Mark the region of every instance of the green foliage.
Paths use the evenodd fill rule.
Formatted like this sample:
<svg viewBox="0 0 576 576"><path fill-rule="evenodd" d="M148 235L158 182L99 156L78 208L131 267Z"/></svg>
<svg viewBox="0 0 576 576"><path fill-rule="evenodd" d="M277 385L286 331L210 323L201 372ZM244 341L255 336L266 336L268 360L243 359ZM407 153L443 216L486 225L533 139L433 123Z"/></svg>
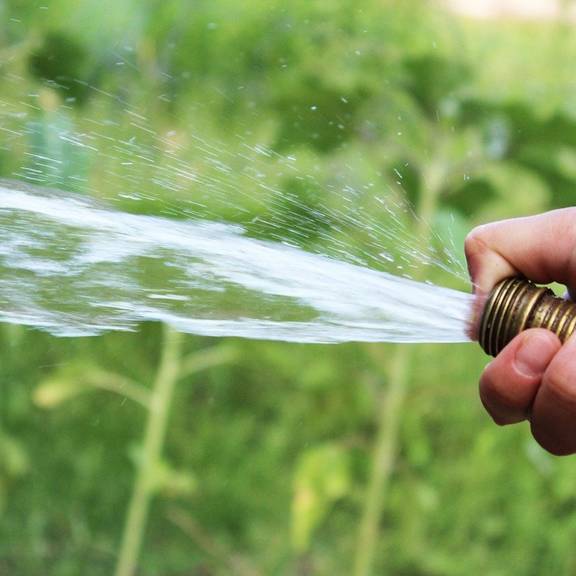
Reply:
<svg viewBox="0 0 576 576"><path fill-rule="evenodd" d="M90 74L89 61L85 46L73 37L60 32L49 32L43 39L42 44L29 55L29 70L33 76L47 82L61 92L67 100L81 104L92 94L86 83Z"/></svg>
<svg viewBox="0 0 576 576"><path fill-rule="evenodd" d="M424 187L439 183L439 208L432 219L435 256L447 250L462 264L462 239L474 223L574 204L576 181L576 126L570 70L575 52L555 25L506 23L465 24L420 1L293 2L148 0L52 1L46 11L35 2L0 2L0 70L6 75L0 90L0 173L117 201L117 205L152 214L223 219L245 224L250 235L284 241L397 272L404 247L416 228L410 207L422 205ZM368 346L305 346L187 337L164 449L150 470L152 504L140 569L142 576L193 574L350 574L381 401L394 351L383 344L375 361ZM123 521L135 474L145 463L142 434L150 413L161 338L159 327L146 325L134 333L66 341L16 326L1 326L0 529L0 573L27 576L110 575L116 562ZM400 419L399 454L394 465L377 548L375 574L449 575L570 574L576 564L575 461L550 458L533 443L526 428L496 429L481 412L474 385L486 359L474 345L460 347L421 346L414 353L406 405ZM443 285L459 281L434 268L429 278ZM159 267L144 272L162 279Z"/></svg>
<svg viewBox="0 0 576 576"><path fill-rule="evenodd" d="M406 91L415 101L428 120L435 122L438 118L457 96L458 90L465 86L469 80L470 70L460 62L455 62L433 55L428 55L406 60L404 66L406 77L405 83Z"/></svg>
<svg viewBox="0 0 576 576"><path fill-rule="evenodd" d="M329 445L315 447L303 453L297 465L294 482L294 497L292 511L292 532L293 544L297 553L301 554L307 552L312 542L313 533L335 502L346 495L350 488L350 478L348 454L337 446Z"/></svg>
<svg viewBox="0 0 576 576"><path fill-rule="evenodd" d="M5 510L6 500L9 496L13 484L18 481L30 471L30 463L28 454L24 445L16 438L12 437L0 430L0 456L2 464L0 468L0 511Z"/></svg>

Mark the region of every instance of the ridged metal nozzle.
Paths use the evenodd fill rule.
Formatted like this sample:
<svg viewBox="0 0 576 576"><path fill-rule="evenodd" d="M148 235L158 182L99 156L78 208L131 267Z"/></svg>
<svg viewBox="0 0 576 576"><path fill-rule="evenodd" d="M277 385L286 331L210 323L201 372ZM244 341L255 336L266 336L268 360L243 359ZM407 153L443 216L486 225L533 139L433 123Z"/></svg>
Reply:
<svg viewBox="0 0 576 576"><path fill-rule="evenodd" d="M480 322L479 331L479 343L487 354L495 356L520 332L529 328L545 328L555 333L562 342L566 341L576 328L576 303L557 297L549 288L537 286L524 278L509 278L498 284L491 293L484 308Z"/></svg>

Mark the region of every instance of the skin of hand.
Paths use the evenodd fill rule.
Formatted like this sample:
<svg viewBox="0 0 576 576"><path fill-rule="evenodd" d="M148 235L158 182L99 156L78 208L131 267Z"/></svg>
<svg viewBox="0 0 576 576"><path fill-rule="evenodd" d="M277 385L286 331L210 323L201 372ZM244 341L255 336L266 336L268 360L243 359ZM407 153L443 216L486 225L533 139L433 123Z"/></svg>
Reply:
<svg viewBox="0 0 576 576"><path fill-rule="evenodd" d="M480 397L484 406L497 424L506 425L528 420L534 437L543 448L555 455L567 455L576 453L576 335L572 336L563 346L555 334L543 329L529 329L516 336L484 370L480 380ZM475 292L475 317L478 318L490 291L500 280L521 274L537 283L546 284L554 281L566 285L571 296L576 296L576 208L567 208L529 217L501 221L477 227L466 237L465 252Z"/></svg>

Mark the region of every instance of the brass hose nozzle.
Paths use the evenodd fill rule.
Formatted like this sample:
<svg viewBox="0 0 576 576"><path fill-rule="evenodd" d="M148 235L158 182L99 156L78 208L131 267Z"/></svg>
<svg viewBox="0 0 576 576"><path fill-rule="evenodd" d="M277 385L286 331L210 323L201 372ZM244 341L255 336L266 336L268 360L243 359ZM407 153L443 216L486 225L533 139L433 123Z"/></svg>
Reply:
<svg viewBox="0 0 576 576"><path fill-rule="evenodd" d="M562 342L566 341L576 329L576 303L557 297L549 288L537 286L525 278L509 278L498 284L491 293L484 307L480 321L479 330L479 343L487 354L495 356L520 332L529 328L545 328L556 334Z"/></svg>

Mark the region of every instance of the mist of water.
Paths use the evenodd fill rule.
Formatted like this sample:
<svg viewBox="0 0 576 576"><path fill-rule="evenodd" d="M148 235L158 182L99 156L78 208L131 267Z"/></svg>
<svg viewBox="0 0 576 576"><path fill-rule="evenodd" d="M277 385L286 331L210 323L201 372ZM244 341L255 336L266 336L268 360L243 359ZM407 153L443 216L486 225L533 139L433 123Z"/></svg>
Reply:
<svg viewBox="0 0 576 576"><path fill-rule="evenodd" d="M181 331L208 336L229 336L301 342L332 343L354 341L427 342L458 342L468 340L466 332L473 296L457 291L422 283L306 251L294 246L249 238L240 226L200 220L184 221L124 213L94 203L84 198L0 181L0 321L36 327L61 336L93 335L110 330L133 330L143 321L162 321Z"/></svg>

